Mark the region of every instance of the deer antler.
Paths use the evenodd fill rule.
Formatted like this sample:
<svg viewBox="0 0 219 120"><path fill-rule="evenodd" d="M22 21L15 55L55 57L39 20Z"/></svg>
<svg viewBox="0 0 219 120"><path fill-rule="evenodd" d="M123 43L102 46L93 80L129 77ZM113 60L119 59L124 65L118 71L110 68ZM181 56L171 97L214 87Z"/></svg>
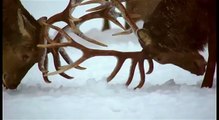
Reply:
<svg viewBox="0 0 219 120"><path fill-rule="evenodd" d="M126 11L123 5L117 0L112 0L111 2L103 0L92 0L82 3L77 0L70 0L68 5L64 11L60 13L53 16L47 20L45 17L38 20L43 27L42 34L42 40L43 38L45 43L37 46L44 49L44 54L41 59L39 63L39 68L43 74L45 82L50 82L47 77L49 75L59 74L68 79L73 78L64 73L66 71L73 68L82 69L86 68L78 66L86 60L92 57L99 56L113 56L117 58L117 64L115 68L111 74L107 79L108 82L114 78L121 68L126 59L130 59L132 60L129 77L126 83L127 87L130 84L133 78L135 69L138 63L141 78L140 82L136 88L140 88L144 85L145 79L144 60L147 59L149 64L149 69L147 74L150 74L153 70L153 62L151 58L143 50L138 52L122 52L111 50L103 50L91 49L84 46L78 43L64 31L69 27L72 31L74 33L80 37L92 43L103 46L107 46L106 45L97 41L86 36L79 30L79 26L84 22L91 19L98 18L105 18L113 22L120 27L125 30L124 28L116 18L122 15L131 28L134 33L141 38L142 38L141 32L132 20ZM75 8L79 5L91 4L92 3L98 3L101 5L87 11L91 12L83 16L78 19L71 16L71 14ZM67 54L63 48L68 46L73 47L78 49L82 51L83 55L77 61L73 62ZM47 68L48 61L47 52L51 52L54 58L54 62L56 70L55 72L48 73L48 66ZM58 32L53 40L48 37L48 31L50 27ZM54 23L59 21L63 21L68 24L62 29L56 26L52 25ZM59 59L59 53L69 65L61 66ZM121 11L121 15L115 11L116 6ZM63 36L67 39L67 42L60 41Z"/></svg>

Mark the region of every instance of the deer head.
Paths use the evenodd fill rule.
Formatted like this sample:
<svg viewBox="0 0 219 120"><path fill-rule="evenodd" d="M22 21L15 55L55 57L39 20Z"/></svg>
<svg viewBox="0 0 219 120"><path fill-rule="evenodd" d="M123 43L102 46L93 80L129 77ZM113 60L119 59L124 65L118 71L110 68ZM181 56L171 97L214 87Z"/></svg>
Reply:
<svg viewBox="0 0 219 120"><path fill-rule="evenodd" d="M205 68L207 64L207 63L202 55L200 55L200 53L196 51L192 51L188 53L189 52L180 52L166 51L162 52L164 51L161 52L152 58L156 61L161 64L173 64L185 70L189 71L194 74L199 75L203 75L205 72Z"/></svg>
<svg viewBox="0 0 219 120"><path fill-rule="evenodd" d="M38 36L40 28L39 24L35 21L34 20L21 5L22 4L18 1L14 0L4 0L4 4L3 13L4 13L3 20L3 83L7 88L14 89L19 85L22 79L28 71L39 59L41 49L37 48L37 46L36 45L40 43L39 40L39 36Z"/></svg>
<svg viewBox="0 0 219 120"><path fill-rule="evenodd" d="M158 43L150 37L148 31L144 29L142 29L137 31L139 37L141 45L143 46L143 49L150 58L161 64L173 64L190 72L197 75L203 75L205 71L206 64L207 64L203 56L197 51L193 50L187 51L183 51L183 49L180 49L181 51L172 50L170 47L165 46Z"/></svg>

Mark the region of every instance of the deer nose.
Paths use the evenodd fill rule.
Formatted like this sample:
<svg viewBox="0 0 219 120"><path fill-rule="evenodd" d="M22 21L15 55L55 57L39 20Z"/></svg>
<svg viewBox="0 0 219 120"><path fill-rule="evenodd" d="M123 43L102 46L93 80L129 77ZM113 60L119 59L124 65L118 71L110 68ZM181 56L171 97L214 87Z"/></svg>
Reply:
<svg viewBox="0 0 219 120"><path fill-rule="evenodd" d="M19 84L11 82L10 80L14 80L10 78L8 74L4 73L3 76L3 82L2 82L5 88L6 86L6 89L16 89Z"/></svg>
<svg viewBox="0 0 219 120"><path fill-rule="evenodd" d="M203 75L205 73L205 69L207 64L206 61L200 60L198 60L194 62L195 66L196 66L197 70L196 74L199 75Z"/></svg>

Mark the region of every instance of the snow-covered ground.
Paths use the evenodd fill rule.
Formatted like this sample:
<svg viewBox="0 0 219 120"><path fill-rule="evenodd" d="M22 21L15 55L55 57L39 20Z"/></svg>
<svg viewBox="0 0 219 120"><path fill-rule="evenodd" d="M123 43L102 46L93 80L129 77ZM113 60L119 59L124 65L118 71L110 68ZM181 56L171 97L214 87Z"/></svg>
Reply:
<svg viewBox="0 0 219 120"><path fill-rule="evenodd" d="M139 120L158 120L163 119L174 120L179 119L202 120L216 120L216 74L214 85L212 89L204 88L200 88L203 77L194 75L178 67L171 65L160 65L155 62L154 70L152 74L146 75L146 82L142 89L132 90L139 83L139 71L136 69L132 84L128 87L124 85L128 76L131 61L127 60L120 71L114 79L109 83L106 82L106 78L112 71L116 64L116 59L112 57L95 57L84 62L81 66L86 67L86 70L70 70L65 72L75 77L71 80L64 79L58 75L48 77L52 82L50 85L44 82L40 72L35 64L22 81L19 87L15 90L3 90L3 120L14 120L18 119L27 120L36 119L40 120L44 119L77 120L81 119L90 120L100 119L98 120L112 119L118 120L122 119ZM81 43L92 48L96 47L100 49L111 49L123 51L137 51L141 50L136 38L133 34L126 36L118 36L114 37L110 35L117 32L121 29L114 28L105 32L101 32L96 26L101 26L94 22L88 23L82 28L88 36L100 40L108 45L108 48L102 48L83 42ZM49 16L59 11L44 12L47 10L54 9L55 4L62 6L59 10L62 10L67 3L60 2L50 2L51 5L43 2L29 1L23 0L25 7L37 18L44 15ZM70 48L65 48L74 60L82 54L80 52ZM54 71L54 69L51 56L50 57L50 71ZM208 55L206 50L203 54L206 59ZM145 68L148 68L147 62L145 62ZM137 24L141 27L141 22ZM77 38L73 34L72 37Z"/></svg>

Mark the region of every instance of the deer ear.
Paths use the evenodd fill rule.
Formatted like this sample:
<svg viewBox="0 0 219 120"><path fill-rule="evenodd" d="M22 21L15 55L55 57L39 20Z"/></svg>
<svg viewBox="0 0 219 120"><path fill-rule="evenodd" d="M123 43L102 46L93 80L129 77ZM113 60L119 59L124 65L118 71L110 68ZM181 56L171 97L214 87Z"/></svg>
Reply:
<svg viewBox="0 0 219 120"><path fill-rule="evenodd" d="M17 15L18 19L18 26L19 30L23 37L25 37L29 38L29 41L32 37L31 36L30 30L36 29L30 22L22 13L21 9L18 9L17 13L18 17Z"/></svg>

